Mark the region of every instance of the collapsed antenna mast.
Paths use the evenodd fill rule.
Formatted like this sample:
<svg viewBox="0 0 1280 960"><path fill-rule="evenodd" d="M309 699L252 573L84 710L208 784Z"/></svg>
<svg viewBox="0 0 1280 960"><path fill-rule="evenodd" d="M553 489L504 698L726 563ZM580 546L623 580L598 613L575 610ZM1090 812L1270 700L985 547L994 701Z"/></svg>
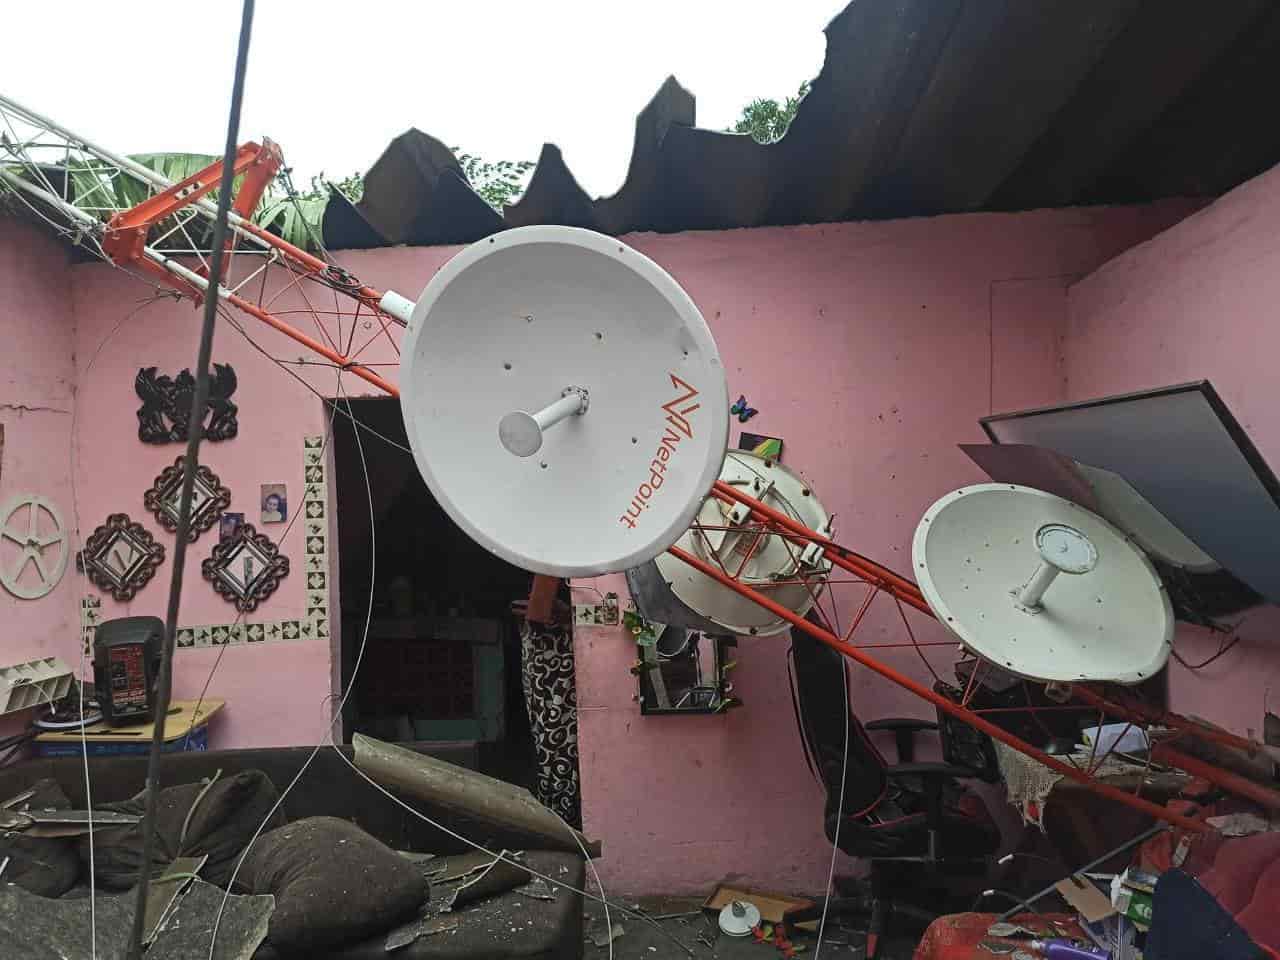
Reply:
<svg viewBox="0 0 1280 960"><path fill-rule="evenodd" d="M406 381L405 417L420 458L430 456L448 417L474 429L447 439L467 451L466 439L482 440L477 397L496 412L488 442L505 446L504 469L523 459L534 465L528 487L564 506L580 495L626 492L609 514L613 536L604 538L594 515L561 536L572 534L601 554L585 566L532 554L513 540L523 528L513 515L480 514L465 477L447 463L424 470L425 479L462 491L454 508L492 551L500 547L520 556L522 565L559 575L583 575L642 563L665 552L713 583L773 615L978 730L1098 793L1189 831L1205 831L1205 825L1096 778L1106 750L1087 770L1049 755L972 708L968 689L958 699L920 684L868 652L891 644L857 644L851 639L874 597L885 596L898 607L908 631L905 607L937 617L918 584L832 540L829 523L817 531L726 480L675 489L669 464L659 477L666 493L686 501L670 507L666 531L632 553L614 552L632 509L653 514L655 475L627 476L626 488L605 490L607 470L553 470L550 455L529 459L548 437L552 454L560 438L602 436L596 424L616 425L599 394L546 369L543 387L525 392L507 367L458 348L451 353L466 368L453 391L423 390L434 342L420 336L428 325L447 331L449 310L440 309L445 284L484 257L472 248L439 273L417 306L399 293L377 291L336 266L276 236L248 219L283 162L279 148L269 141L241 146L232 165L240 179L228 224L230 237L222 250L202 249L199 240L217 213L208 196L224 172L221 160L175 182L145 164L110 152L0 95L0 197L11 196L64 237L110 263L198 302L212 296L270 326L347 372L397 398L402 391L359 359L365 349L384 337L400 356L391 326L410 327L401 378ZM698 340L704 322L686 293L656 276L661 269L616 240L569 228L531 227L490 238L483 245L515 251L536 231L549 249L573 247L641 265L626 272L634 303L644 303L629 326L600 327L584 342L593 350L612 340L663 330L670 343L641 343L644 357L666 350L677 365L692 355L702 363L697 372L719 382L695 399L679 375L668 383L678 391L648 406L678 419L703 398L716 398L715 417L727 418L723 381L713 341ZM701 542L720 543L729 532L747 545L747 559L768 538L796 554L789 577L773 586L800 585L813 596L840 582L868 591L853 624L844 632L814 622L762 590L746 562L730 567L716 549L699 554L676 544L686 512ZM1262 745L1193 719L1150 707L1109 686L1074 682L1069 691L1097 712L1099 728L1110 718L1143 727L1165 726L1175 737L1194 737L1256 755ZM626 376L634 362L630 351L599 350L599 366L592 369L571 325L559 324L541 344L545 355L571 340L582 354L575 370L603 383ZM593 271L526 260L525 273L538 279L528 290L556 310L573 305L556 299ZM1240 791L1241 777L1168 750L1164 761ZM266 302L251 299L251 283L262 283L273 264L287 271L292 279ZM702 434L694 473L713 479L711 450ZM279 296L296 288L308 310L272 310ZM718 524L695 516L708 495L726 519ZM310 315L323 342L284 318L298 312ZM472 306L491 307L496 285L479 283ZM317 310L307 295L308 288L334 296L334 310ZM221 282L211 290L209 265L213 256L225 258ZM379 327L361 347L354 348L356 327ZM1278 806L1280 796L1262 787L1245 785ZM646 450L629 431L622 450ZM597 289L593 317L609 312ZM487 395L478 384L485 376L494 378ZM549 404L530 415L519 406ZM526 515L540 509L536 501L526 500ZM430 417L424 412L427 397L436 406ZM336 316L337 338L325 327ZM723 423L716 440L723 455Z"/></svg>
<svg viewBox="0 0 1280 960"><path fill-rule="evenodd" d="M233 165L240 182L229 215L230 238L221 252L202 249L200 240L216 216L216 206L208 197L220 182L224 162L219 159L176 183L148 165L107 150L9 98L0 95L0 196L6 191L70 241L110 263L164 285L197 302L211 295L267 324L346 371L393 395L396 388L342 347L340 340L323 334L325 343L250 299L249 284L262 278L273 263L288 270L297 282L328 288L350 305L337 311L355 321L363 317L376 319L390 339L388 324L406 326L412 302L393 292L382 293L335 266L258 226L250 218L284 161L280 148L269 140L240 146ZM223 277L216 290L209 290L209 257L223 256ZM194 269L177 259L195 257Z"/></svg>

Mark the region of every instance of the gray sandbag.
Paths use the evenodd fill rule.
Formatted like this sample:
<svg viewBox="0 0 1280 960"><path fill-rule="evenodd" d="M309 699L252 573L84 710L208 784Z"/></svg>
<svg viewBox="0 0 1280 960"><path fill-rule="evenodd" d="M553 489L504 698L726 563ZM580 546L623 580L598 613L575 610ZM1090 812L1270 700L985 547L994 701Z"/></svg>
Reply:
<svg viewBox="0 0 1280 960"><path fill-rule="evenodd" d="M211 784L203 782L180 785L161 790L158 800L151 864L153 878L171 862L181 856L209 856L200 877L222 887L229 882L241 854L278 799L278 790L264 772L250 769L230 777L215 779ZM142 857L143 828L141 823L127 827L96 831L94 851L96 881L107 889L124 890L136 884ZM141 794L129 800L101 805L100 809L143 816L145 808L145 795ZM264 831L283 825L287 820L278 808L272 815ZM78 842L81 861L88 865L89 849L87 836Z"/></svg>
<svg viewBox="0 0 1280 960"><path fill-rule="evenodd" d="M0 883L12 883L31 893L48 898L60 897L74 885L80 875L80 862L73 840L66 838L45 838L28 836L20 831L0 833L0 863L8 862L0 876ZM10 808L10 813L28 810L69 810L71 804L56 781L46 778L33 783L34 796Z"/></svg>
<svg viewBox="0 0 1280 960"><path fill-rule="evenodd" d="M267 942L284 954L302 954L359 940L387 930L419 909L429 898L429 886L419 867L348 821L327 817L306 818L262 835L251 848L236 884L255 894L273 894L276 908L271 918Z"/></svg>

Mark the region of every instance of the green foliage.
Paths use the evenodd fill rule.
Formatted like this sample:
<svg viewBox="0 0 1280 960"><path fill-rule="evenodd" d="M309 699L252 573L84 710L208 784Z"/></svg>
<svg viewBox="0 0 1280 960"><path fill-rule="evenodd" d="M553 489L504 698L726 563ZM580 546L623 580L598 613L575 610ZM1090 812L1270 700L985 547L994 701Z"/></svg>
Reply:
<svg viewBox="0 0 1280 960"><path fill-rule="evenodd" d="M149 186L131 176L109 176L109 170L115 169L95 160L70 165L68 169L72 196L76 198L77 204L88 211L106 215L105 220L114 210L131 208L146 199L150 194ZM212 155L156 153L133 155L130 159L159 173L173 182L182 181L215 161ZM216 197L216 191L209 196Z"/></svg>
<svg viewBox="0 0 1280 960"><path fill-rule="evenodd" d="M295 245L313 251L319 248L323 215L332 189L356 203L363 194L363 175L357 172L335 182L326 180L323 172L310 178L309 188L295 192L287 170L282 170L275 183L265 192L253 221ZM146 185L129 176L111 176L107 166L95 161L73 165L68 170L73 195L81 207L105 220L118 210L131 208L146 199L150 191ZM523 194L535 165L534 161L488 161L455 147L454 152L474 191L500 214ZM746 105L730 132L749 134L760 143L773 143L784 136L811 84L804 82L795 95L781 101L759 98ZM159 153L132 156L134 160L155 170L176 183L214 162L217 157L197 154ZM212 224L205 218L196 218L186 226L186 235L180 231L168 237L163 246L179 250L192 244L207 250ZM161 225L160 234L172 226L172 222ZM216 202L216 190L208 198Z"/></svg>
<svg viewBox="0 0 1280 960"><path fill-rule="evenodd" d="M318 243L324 211L332 188L354 203L361 199L364 185L362 174L356 173L336 182L327 181L322 173L311 178L309 189L298 192L291 198L287 176L283 170L277 186L265 196L255 221L299 247L314 250ZM523 192L535 164L531 161L488 161L454 148L463 170L476 193L501 214L505 205L514 203Z"/></svg>
<svg viewBox="0 0 1280 960"><path fill-rule="evenodd" d="M153 187L131 175L114 174L116 167L97 160L72 162L66 169L70 188L69 193L80 208L106 222L118 211L132 208L151 196ZM132 155L130 159L157 172L175 183L186 179L215 161L215 157L201 154L154 153ZM173 217L157 224L156 235L168 235L160 245L165 250L183 250L193 246L208 247L212 224L204 218L195 218L184 224L182 229L169 233L178 223ZM207 195L211 202L216 202L217 194L216 189Z"/></svg>
<svg viewBox="0 0 1280 960"><path fill-rule="evenodd" d="M362 197L364 186L363 175L358 172L354 172L344 179L334 182L325 181L323 170L319 175L311 177L311 186L309 194L328 197L328 191L327 187L331 186L353 203L358 202Z"/></svg>
<svg viewBox="0 0 1280 960"><path fill-rule="evenodd" d="M360 200L363 190L363 176L356 172L337 182L327 181L323 172L311 177L309 189L297 193L293 187L288 169L283 169L277 176L276 184L265 194L254 217L255 222L296 246L315 252L320 245L323 215L330 196L330 187L340 193L353 203Z"/></svg>
<svg viewBox="0 0 1280 960"><path fill-rule="evenodd" d="M505 205L513 204L524 191L529 177L536 164L532 161L487 161L453 147L454 151L470 184L477 194L501 214Z"/></svg>
<svg viewBox="0 0 1280 960"><path fill-rule="evenodd" d="M743 108L741 115L729 132L749 134L758 142L767 144L780 140L786 133L796 113L801 102L810 90L810 83L807 81L801 84L796 95L787 97L781 105L777 100L758 98L753 100Z"/></svg>

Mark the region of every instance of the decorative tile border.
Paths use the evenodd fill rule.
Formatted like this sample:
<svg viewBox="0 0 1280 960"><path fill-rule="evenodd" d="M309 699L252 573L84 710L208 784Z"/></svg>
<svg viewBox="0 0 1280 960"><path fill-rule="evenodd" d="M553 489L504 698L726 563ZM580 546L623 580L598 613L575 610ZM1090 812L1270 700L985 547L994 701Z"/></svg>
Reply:
<svg viewBox="0 0 1280 960"><path fill-rule="evenodd" d="M93 647L97 626L102 621L101 606L101 598L95 595L89 594L81 598L80 611L80 618L82 650L85 657L90 659L93 655Z"/></svg>
<svg viewBox="0 0 1280 960"><path fill-rule="evenodd" d="M301 563L294 563L293 574L306 577L305 618L299 619L231 623L179 627L176 637L176 649L181 650L282 641L327 639L329 635L328 548L329 527L325 515L326 491L323 436L303 437L304 473L307 481L304 486L303 513L296 541L302 544ZM91 657L97 626L103 618L100 596L89 594L82 598L80 608L81 638L85 655Z"/></svg>

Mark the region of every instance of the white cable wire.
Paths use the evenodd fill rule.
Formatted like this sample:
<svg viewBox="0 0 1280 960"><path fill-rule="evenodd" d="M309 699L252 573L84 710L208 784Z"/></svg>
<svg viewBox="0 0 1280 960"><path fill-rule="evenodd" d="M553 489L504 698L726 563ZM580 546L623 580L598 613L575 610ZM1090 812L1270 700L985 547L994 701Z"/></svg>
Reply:
<svg viewBox="0 0 1280 960"><path fill-rule="evenodd" d="M333 739L333 728L336 721L341 718L346 703L354 688L365 651L371 622L376 574L376 541L374 505L367 462L358 429L353 429L364 477L370 512L370 591L366 619L359 649L346 690L344 691L336 709L327 720L325 728L328 741L338 754L358 775L367 780L369 779L341 753ZM238 873L253 844L276 811L299 780L324 744L318 743L254 833L236 865L229 881L213 927L209 956L212 960L219 926ZM591 870L600 893L599 901L605 905L606 921L612 930L604 889L595 866L577 834L566 822L566 826L580 847ZM353 423L357 422L351 409L350 401L339 379L338 390L346 407L346 413ZM484 848L440 826L446 832L479 850ZM560 886L567 886L551 877L528 871L547 881ZM334 698L331 693L321 702L328 703ZM500 855L491 854L497 859L513 862ZM381 786L369 780L371 784L386 794ZM612 941L609 942L609 957L613 956ZM522 864L516 864L524 869L530 869ZM584 891L574 891L591 897ZM420 816L415 810L405 807Z"/></svg>
<svg viewBox="0 0 1280 960"><path fill-rule="evenodd" d="M341 716L347 700L353 691L367 642L372 613L376 568L376 535L371 486L363 450L358 431L353 431L356 437L367 489L369 494L370 518L370 590L368 610L364 632L350 679L336 710L329 719L316 744L293 778L264 817L246 845L229 879L212 929L209 951L209 960L213 960L219 927L238 874L253 845L294 787L299 781L324 745L323 737L327 735L331 741L333 722ZM337 379L337 390L344 400L350 414L350 402L341 384L341 371ZM332 433L333 421L331 417L328 430Z"/></svg>
<svg viewBox="0 0 1280 960"><path fill-rule="evenodd" d="M834 881L834 876L839 848L839 840L841 825L845 816L844 807L845 784L847 775L847 767L849 732L849 702L847 666L841 661L841 676L844 695L844 740L840 790L835 830L832 845L832 852L827 886L814 954L814 960L818 960L825 930L825 924Z"/></svg>
<svg viewBox="0 0 1280 960"><path fill-rule="evenodd" d="M581 850L586 864L590 870L599 894L600 902L603 906L604 912L608 953L609 960L613 960L614 956L613 939L613 931L607 895L594 862L577 831L557 813L553 809L552 813L562 822Z"/></svg>
<svg viewBox="0 0 1280 960"><path fill-rule="evenodd" d="M83 550L80 529L79 501L76 480L78 466L77 435L79 400L81 389L80 378L88 375L105 346L125 324L137 316L147 307L162 299L158 294L140 301L134 309L115 325L99 344L82 375L77 377L72 402L69 444L69 465L73 528L68 537L68 547L74 557ZM87 754L87 738L84 720L84 679L86 656L83 639L80 643L80 662L78 674L81 752L88 816L88 828L91 937L91 960L97 960L96 947L96 867L92 791Z"/></svg>
<svg viewBox="0 0 1280 960"><path fill-rule="evenodd" d="M91 960L97 960L96 947L96 912L95 851L92 794L87 755L87 736L85 732L84 713L84 681L80 678L79 687L80 737L82 752L82 759L86 796L86 804L88 828L90 881L91 954ZM83 641L81 647L80 675L83 679L85 657Z"/></svg>
<svg viewBox="0 0 1280 960"><path fill-rule="evenodd" d="M237 319L224 308L221 314L235 330L256 350L300 383L331 409L331 416L340 412L351 421L356 428L374 436L390 446L412 456L412 450L379 432L351 415L349 411L341 410L336 402L324 396L304 378L289 368L289 364L272 355L252 338ZM341 372L341 368L332 364L316 364L320 366L326 366Z"/></svg>
<svg viewBox="0 0 1280 960"><path fill-rule="evenodd" d="M355 773L411 813L445 833L476 849L525 869L535 876L602 904L610 935L612 931L611 917L606 892L594 863L576 831L557 814L580 848L599 892L597 896L570 886L491 851L448 829L403 803L365 775L339 750L333 740L332 729L334 721L339 718L352 691L365 650L371 621L376 543L371 485L362 442L359 435L363 428L398 449L405 450L403 446L369 428L354 416L349 399L341 383L341 371L338 371L338 389L346 409L341 411L336 402L331 402L329 429L331 437L334 418L340 411L351 421L361 458L371 512L371 557L370 600L364 633L350 680L337 709L327 725L329 743ZM252 845L323 746L319 742L258 827L233 871L213 927L209 955L212 960L219 926L238 872ZM96 869L92 817L92 790L87 758L87 740L82 723L80 730L87 805L90 810L89 839L91 923L91 956L96 960ZM80 538L80 517L76 478L78 455L76 448L76 434L79 393L78 387L73 402L70 435L70 459L74 525L73 536L77 552L83 548ZM143 308L156 302L169 292L157 289L157 294L140 302L139 306L116 325L99 344L83 375L88 374L104 348L124 324L137 315ZM614 908L654 926L692 955L692 951L673 937L655 921L643 914L631 911L614 904ZM255 344L238 322L232 325L253 345L288 372L293 373ZM80 713L84 713L84 682L80 686ZM85 655L82 643L80 672L83 676L85 664ZM313 392L318 392L301 378L294 376ZM613 958L613 945L610 937L609 956Z"/></svg>
<svg viewBox="0 0 1280 960"><path fill-rule="evenodd" d="M607 895L593 860L577 831L557 812L548 807L550 811L560 820L581 850L585 862L590 870L599 894L599 902L603 905L608 953L609 960L613 960L614 955L612 925ZM526 629L532 632L533 628L526 620Z"/></svg>
<svg viewBox="0 0 1280 960"><path fill-rule="evenodd" d="M535 877L616 910L622 914L649 924L682 948L690 957L694 956L693 950L678 940L655 920L647 915L615 903L610 904L601 897L534 870L526 864L506 856L500 852L495 852L451 829L409 805L361 770L341 750L331 736L329 744L352 771L369 785L406 811L439 831L479 852L513 866L519 867Z"/></svg>

